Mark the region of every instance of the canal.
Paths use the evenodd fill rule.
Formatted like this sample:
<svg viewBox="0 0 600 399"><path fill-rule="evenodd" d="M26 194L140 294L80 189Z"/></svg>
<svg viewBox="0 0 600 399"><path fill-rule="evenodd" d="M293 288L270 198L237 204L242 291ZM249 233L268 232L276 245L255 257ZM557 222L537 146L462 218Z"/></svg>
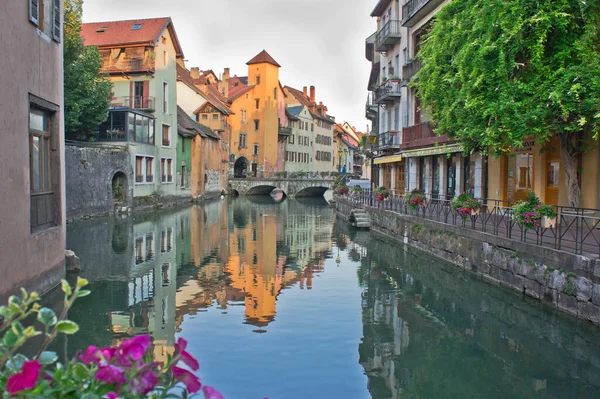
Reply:
<svg viewBox="0 0 600 399"><path fill-rule="evenodd" d="M275 203L269 196L221 200L203 205L116 218L98 218L68 225L68 248L76 252L85 268L81 275L91 281L92 295L79 300L68 316L82 326L78 334L60 343L62 354L72 355L87 345L108 346L137 334L152 334L156 360L165 360L178 336L189 340L188 350L199 359L201 380L220 389L227 398L467 398L597 398L600 386L600 329L564 315L506 289L490 285L444 262L399 244L387 242L367 232L351 231L324 200L300 199Z"/></svg>

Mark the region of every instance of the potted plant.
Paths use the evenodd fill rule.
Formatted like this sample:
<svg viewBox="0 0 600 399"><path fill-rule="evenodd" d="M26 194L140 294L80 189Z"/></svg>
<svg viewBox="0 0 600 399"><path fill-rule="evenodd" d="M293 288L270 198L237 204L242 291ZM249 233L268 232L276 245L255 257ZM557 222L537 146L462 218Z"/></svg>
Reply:
<svg viewBox="0 0 600 399"><path fill-rule="evenodd" d="M340 183L337 188L337 193L341 195L347 195L349 191L349 190L346 184L344 183Z"/></svg>
<svg viewBox="0 0 600 399"><path fill-rule="evenodd" d="M426 196L417 189L414 189L406 195L406 199L405 199L407 206L413 210L417 210L419 208L425 206L426 200Z"/></svg>
<svg viewBox="0 0 600 399"><path fill-rule="evenodd" d="M546 228L554 228L556 225L556 211L554 206L542 204L533 191L530 191L526 200L519 202L512 207L513 215L513 219L523 227L528 230L534 230L541 227Z"/></svg>
<svg viewBox="0 0 600 399"><path fill-rule="evenodd" d="M374 194L374 199L378 202L382 202L389 197L389 190L385 187L381 186L374 191L373 196Z"/></svg>
<svg viewBox="0 0 600 399"><path fill-rule="evenodd" d="M479 215L482 205L480 201L474 198L473 194L469 192L466 192L461 194L457 197L452 200L451 205L454 210L459 214L464 222L468 216L474 216Z"/></svg>
<svg viewBox="0 0 600 399"><path fill-rule="evenodd" d="M350 189L350 193L351 193L353 197L357 197L361 195L363 192L363 191L362 187L358 186L354 186Z"/></svg>
<svg viewBox="0 0 600 399"><path fill-rule="evenodd" d="M557 217L556 210L554 206L542 204L539 204L534 207L534 211L541 216L541 224L543 228L556 228L556 221Z"/></svg>

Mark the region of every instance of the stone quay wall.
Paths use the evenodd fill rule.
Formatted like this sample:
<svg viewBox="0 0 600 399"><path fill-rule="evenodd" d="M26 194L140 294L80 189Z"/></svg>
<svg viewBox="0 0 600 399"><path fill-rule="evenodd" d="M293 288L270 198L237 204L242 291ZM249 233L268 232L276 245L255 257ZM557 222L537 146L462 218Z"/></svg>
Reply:
<svg viewBox="0 0 600 399"><path fill-rule="evenodd" d="M478 275L488 281L505 286L546 303L572 315L600 326L600 260L534 245L488 234L483 232L386 210L358 205L336 195L335 199L336 213L347 221L353 209L360 208L365 210L371 218L371 230L450 262L463 269Z"/></svg>

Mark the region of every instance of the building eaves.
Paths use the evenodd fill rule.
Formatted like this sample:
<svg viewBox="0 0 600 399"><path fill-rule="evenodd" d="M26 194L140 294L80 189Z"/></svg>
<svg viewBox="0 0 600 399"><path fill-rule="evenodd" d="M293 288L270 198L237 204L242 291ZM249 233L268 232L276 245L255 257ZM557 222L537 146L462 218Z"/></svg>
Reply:
<svg viewBox="0 0 600 399"><path fill-rule="evenodd" d="M381 17L390 3L391 3L391 0L379 0L375 7L369 16L374 17Z"/></svg>

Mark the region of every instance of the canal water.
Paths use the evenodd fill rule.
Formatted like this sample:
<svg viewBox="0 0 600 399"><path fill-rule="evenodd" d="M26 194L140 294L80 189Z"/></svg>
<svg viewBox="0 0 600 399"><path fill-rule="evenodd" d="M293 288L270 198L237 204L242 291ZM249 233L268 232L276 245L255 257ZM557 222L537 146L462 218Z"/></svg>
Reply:
<svg viewBox="0 0 600 399"><path fill-rule="evenodd" d="M274 201L269 197L225 199L204 205L117 218L92 219L68 225L68 247L77 253L85 269L82 275L91 281L92 294L78 301L69 316L80 324L82 331L61 343L61 353L71 355L87 345L110 346L136 334L152 334L156 360L165 360L178 336L189 340L188 350L199 359L201 380L220 389L227 398L379 398L596 398L600 396L600 330L505 289L487 284L451 265L410 248L385 241L367 232L352 231L323 200L314 199Z"/></svg>

